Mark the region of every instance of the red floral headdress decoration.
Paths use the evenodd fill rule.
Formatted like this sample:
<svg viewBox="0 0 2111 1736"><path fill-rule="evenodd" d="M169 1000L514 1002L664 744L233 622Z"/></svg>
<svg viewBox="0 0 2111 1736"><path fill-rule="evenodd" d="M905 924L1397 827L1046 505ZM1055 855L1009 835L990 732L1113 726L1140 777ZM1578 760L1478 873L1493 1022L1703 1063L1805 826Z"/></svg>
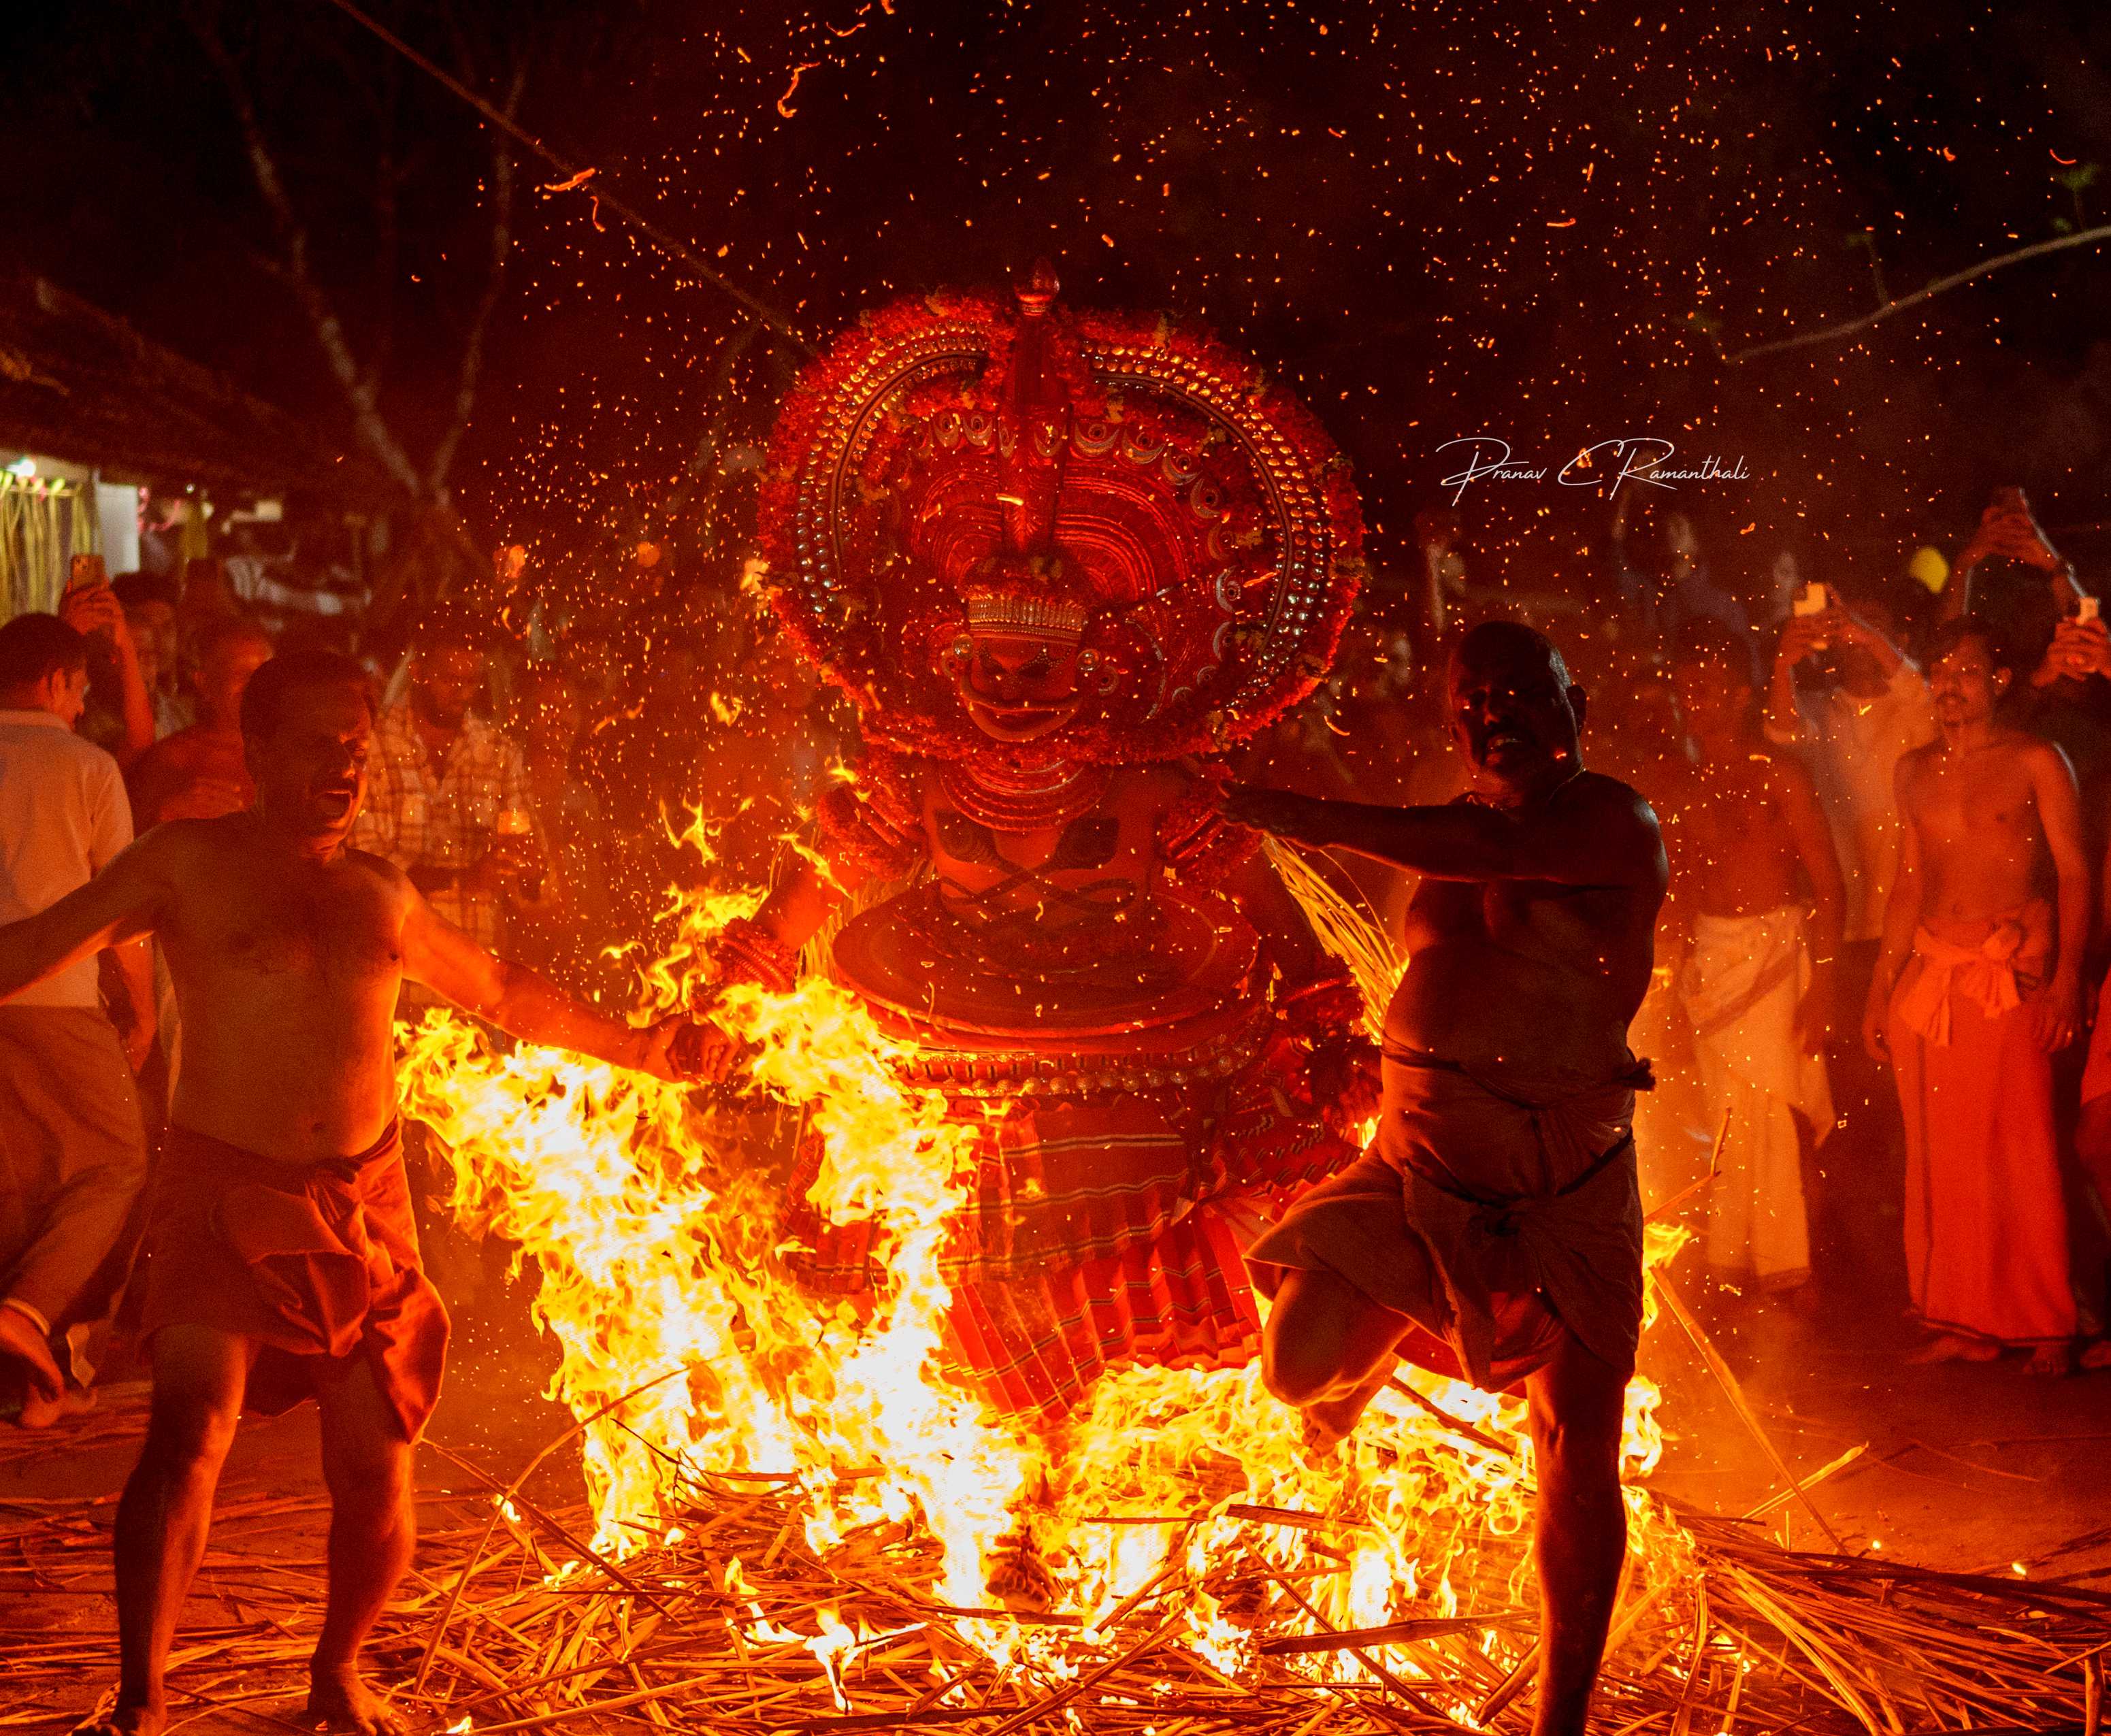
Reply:
<svg viewBox="0 0 2111 1736"><path fill-rule="evenodd" d="M866 316L806 373L781 411L771 441L759 525L775 606L802 649L857 700L869 738L911 752L956 759L992 752L937 667L937 653L970 622L1078 638L1096 652L1086 686L1095 702L1041 752L1101 764L1219 752L1261 729L1308 694L1325 673L1362 578L1360 512L1345 460L1305 407L1208 335L1137 314L1074 312L1056 307L1055 279L1042 266L1018 296L947 293L897 302Z"/></svg>

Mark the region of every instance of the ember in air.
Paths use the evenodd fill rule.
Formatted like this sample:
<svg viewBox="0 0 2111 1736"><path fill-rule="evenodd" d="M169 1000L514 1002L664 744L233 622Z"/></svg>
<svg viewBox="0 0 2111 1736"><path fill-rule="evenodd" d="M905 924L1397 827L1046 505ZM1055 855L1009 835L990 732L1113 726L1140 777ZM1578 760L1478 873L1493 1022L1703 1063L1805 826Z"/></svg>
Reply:
<svg viewBox="0 0 2111 1736"><path fill-rule="evenodd" d="M1628 481L1670 489L1682 482L1743 481L1750 479L1743 456L1727 461L1713 453L1705 455L1697 466L1673 467L1674 443L1658 436L1615 438L1585 445L1555 475L1560 485L1605 489L1609 498ZM1441 485L1453 489L1455 506L1469 484L1479 481L1544 482L1550 467L1514 462L1509 442L1483 434L1446 441L1437 450L1464 446L1469 448L1464 466L1442 479Z"/></svg>

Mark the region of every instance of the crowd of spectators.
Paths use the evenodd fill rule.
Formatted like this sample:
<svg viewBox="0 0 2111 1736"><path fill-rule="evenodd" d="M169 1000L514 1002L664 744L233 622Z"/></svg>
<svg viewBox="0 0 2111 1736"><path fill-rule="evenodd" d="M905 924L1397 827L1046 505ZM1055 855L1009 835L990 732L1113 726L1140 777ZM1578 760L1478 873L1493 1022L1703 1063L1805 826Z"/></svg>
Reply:
<svg viewBox="0 0 2111 1736"><path fill-rule="evenodd" d="M1562 643L1592 701L1584 744L1588 764L1633 784L1659 810L1673 870L1654 989L1635 1030L1662 1084L1640 1125L1645 1179L1662 1198L1696 1188L1718 1296L1775 1299L1805 1315L1892 1298L1925 1328L1924 1359L1987 1361L2018 1350L2044 1373L2103 1366L2111 1181L2111 1007L2103 1011L2111 829L2111 638L2091 597L2011 490L2001 493L1952 562L1925 548L1909 560L1779 554L1733 584L1686 513L1659 511L1634 532L1616 509L1595 572L1544 597L1479 583L1450 513L1424 515L1428 586L1419 609L1384 602L1351 629L1328 688L1252 752L1246 775L1312 793L1378 802L1448 800L1462 780L1440 709L1441 633L1409 631L1413 618L1451 630L1488 614L1525 615ZM1413 883L1355 862L1343 866L1387 925L1396 924Z"/></svg>
<svg viewBox="0 0 2111 1736"><path fill-rule="evenodd" d="M818 687L737 592L672 599L645 625L597 620L557 632L511 633L487 598L429 607L400 653L364 657L382 702L369 754L369 792L354 841L401 866L437 909L477 941L589 996L624 996L630 979L611 949L647 935L672 884L760 879L838 744ZM240 813L253 799L241 726L242 696L254 672L300 633L242 603L214 562L198 561L178 581L131 573L70 586L57 615L25 615L0 626L0 924L34 913L89 879L135 836L157 825ZM84 1402L137 1231L137 1203L181 1060L181 1024L166 972L148 943L136 942L0 1007L0 1412L42 1426ZM438 1210L422 1211L431 1260L470 1330L503 1261L459 1238ZM710 820L715 853L708 861L674 842L697 808ZM419 1177L429 1206L446 1188L430 1161ZM399 1010L415 1017L428 1002L411 988Z"/></svg>
<svg viewBox="0 0 2111 1736"><path fill-rule="evenodd" d="M1423 516L1421 584L1374 592L1346 634L1332 677L1310 703L1245 753L1243 777L1377 803L1443 802L1461 788L1442 706L1440 649L1448 633L1487 614L1537 614L1594 693L1586 755L1657 806L1673 869L1653 993L1636 1030L1664 1084L1643 1128L1645 1177L1666 1197L1705 1174L1705 1253L1723 1289L1812 1311L1829 1287L1886 1273L1927 1331L1927 1357L1981 1360L2018 1348L2048 1372L2101 1364L2111 1155L2111 1016L2100 1016L2111 838L2111 634L2018 499L2000 499L1948 579L1782 553L1744 586L1727 584L1690 519L1614 512L1589 580L1535 600L1478 580L1454 513ZM648 934L673 884L759 884L848 739L843 713L742 592L671 589L641 561L621 608L522 628L476 598L428 609L401 650L366 658L382 699L356 843L396 862L444 916L488 947L589 996L622 995L629 979L613 949ZM70 589L61 611L0 626L0 923L52 902L152 825L240 812L252 799L238 720L245 684L275 652L274 632L207 561L175 582L131 575ZM178 1010L144 945L129 945L0 1011L0 1406L37 1425L79 1402L122 1274L131 1215L182 1050ZM429 1251L450 1303L471 1325L499 1270L428 1214ZM1343 877L1396 932L1413 883L1346 859ZM710 822L708 859L676 843L692 809Z"/></svg>

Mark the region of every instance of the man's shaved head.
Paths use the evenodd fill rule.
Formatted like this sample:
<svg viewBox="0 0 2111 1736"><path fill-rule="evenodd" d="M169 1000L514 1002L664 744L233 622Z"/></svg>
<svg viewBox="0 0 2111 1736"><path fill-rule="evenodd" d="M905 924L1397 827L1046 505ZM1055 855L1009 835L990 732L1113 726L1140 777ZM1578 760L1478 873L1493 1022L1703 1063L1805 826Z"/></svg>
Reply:
<svg viewBox="0 0 2111 1736"><path fill-rule="evenodd" d="M1523 623L1504 620L1482 622L1464 634L1455 647L1451 660L1455 666L1525 661L1547 670L1563 689L1573 685L1570 675L1559 650L1545 634Z"/></svg>
<svg viewBox="0 0 2111 1736"><path fill-rule="evenodd" d="M1454 649L1449 668L1449 702L1453 737L1478 776L1496 788L1518 796L1580 770L1579 736L1585 711L1585 694L1573 681L1559 651L1543 634L1519 622L1491 620L1468 631Z"/></svg>

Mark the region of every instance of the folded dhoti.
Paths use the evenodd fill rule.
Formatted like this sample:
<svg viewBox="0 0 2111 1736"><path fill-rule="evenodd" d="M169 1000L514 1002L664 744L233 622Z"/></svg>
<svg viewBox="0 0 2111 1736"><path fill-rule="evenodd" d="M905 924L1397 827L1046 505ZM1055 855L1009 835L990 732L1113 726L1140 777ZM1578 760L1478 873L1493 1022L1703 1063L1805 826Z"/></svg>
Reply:
<svg viewBox="0 0 2111 1736"><path fill-rule="evenodd" d="M1906 1135L1904 1240L1913 1309L1927 1325L1945 1333L2007 1345L2058 1343L2073 1338L2078 1310L2070 1281L2067 1213L2062 1180L2053 1061L2035 1035L2034 1007L2054 947L2057 922L2047 901L2036 899L1991 919L1919 929L1889 1007L1888 1036Z"/></svg>
<svg viewBox="0 0 2111 1736"><path fill-rule="evenodd" d="M1256 1288L1272 1296L1286 1269L1330 1270L1420 1329L1399 1347L1412 1361L1492 1391L1511 1386L1550 1360L1566 1331L1623 1375L1632 1374L1641 1315L1642 1225L1632 1129L1635 1089L1649 1081L1643 1063L1610 1080L1580 1088L1469 1071L1460 1064L1388 1045L1379 1131L1369 1148L1351 1168L1308 1190L1246 1252Z"/></svg>
<svg viewBox="0 0 2111 1736"><path fill-rule="evenodd" d="M1809 1246L1799 1118L1817 1145L1832 1131L1833 1107L1823 1058L1805 1051L1797 1026L1797 1009L1812 977L1805 911L1792 907L1740 917L1698 915L1680 980L1681 998L1693 1025L1695 1047L1711 1119L1727 1125L1709 1201L1709 1261L1717 1269L1777 1289L1798 1286L1809 1275Z"/></svg>
<svg viewBox="0 0 2111 1736"><path fill-rule="evenodd" d="M438 1400L448 1328L443 1302L422 1269L397 1125L358 1155L306 1166L282 1162L174 1125L151 1184L144 1244L143 1337L169 1326L197 1324L241 1336L261 1346L248 1379L244 1409L274 1416L297 1404L352 1357L366 1357L406 1438L416 1438Z"/></svg>

